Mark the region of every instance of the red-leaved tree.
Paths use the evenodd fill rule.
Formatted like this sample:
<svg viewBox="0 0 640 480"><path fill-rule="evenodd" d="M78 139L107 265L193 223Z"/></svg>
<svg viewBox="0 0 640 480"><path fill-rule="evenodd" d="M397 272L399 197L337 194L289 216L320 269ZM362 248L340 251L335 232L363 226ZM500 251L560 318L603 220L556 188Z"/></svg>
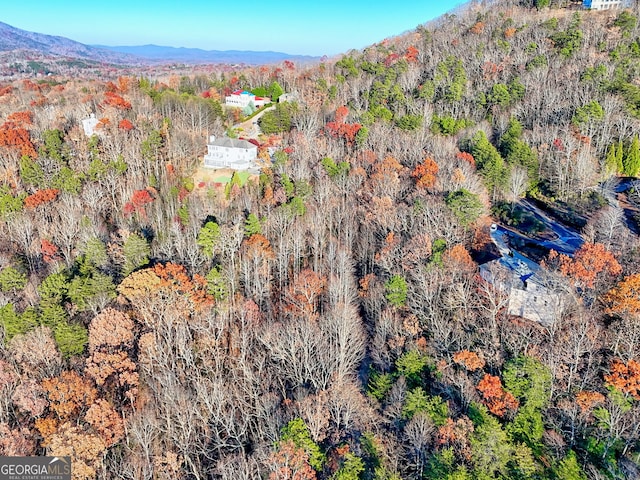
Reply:
<svg viewBox="0 0 640 480"><path fill-rule="evenodd" d="M485 406L496 416L503 417L506 413L515 411L519 404L517 400L511 393L504 390L500 378L486 373L476 387L482 395L482 400Z"/></svg>
<svg viewBox="0 0 640 480"><path fill-rule="evenodd" d="M349 112L348 107L344 106L341 106L337 108L334 121L327 123L326 128L327 131L331 136L339 138L344 138L349 145L353 144L354 141L358 132L362 127L359 123L349 124L344 122Z"/></svg>

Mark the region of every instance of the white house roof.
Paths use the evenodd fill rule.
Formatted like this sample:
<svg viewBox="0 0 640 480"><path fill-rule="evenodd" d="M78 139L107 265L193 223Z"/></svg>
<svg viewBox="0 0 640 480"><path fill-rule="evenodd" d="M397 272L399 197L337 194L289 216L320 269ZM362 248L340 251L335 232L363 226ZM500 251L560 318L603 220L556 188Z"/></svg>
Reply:
<svg viewBox="0 0 640 480"><path fill-rule="evenodd" d="M210 145L223 147L230 148L240 148L244 149L257 148L255 145L245 140L234 139L227 137L222 137L217 139L210 143Z"/></svg>

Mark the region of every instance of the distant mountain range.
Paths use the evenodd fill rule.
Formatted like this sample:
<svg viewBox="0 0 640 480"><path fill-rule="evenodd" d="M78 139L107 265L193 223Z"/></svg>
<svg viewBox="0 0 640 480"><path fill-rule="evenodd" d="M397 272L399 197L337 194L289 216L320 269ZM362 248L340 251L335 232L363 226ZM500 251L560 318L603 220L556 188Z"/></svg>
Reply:
<svg viewBox="0 0 640 480"><path fill-rule="evenodd" d="M276 63L286 60L305 63L317 60L319 57L299 55L290 55L282 52L264 51L249 51L229 50L225 51L213 50L206 50L195 48L174 47L153 45L133 46L112 46L94 45L94 47L115 52L132 55L158 62L207 63L222 63L231 64L235 63L260 64Z"/></svg>
<svg viewBox="0 0 640 480"><path fill-rule="evenodd" d="M35 52L44 55L77 58L99 62L129 65L155 63L186 63L193 64L214 63L235 64L239 63L248 64L260 64L277 63L285 60L289 60L301 63L312 62L319 57L293 55L277 52L241 51L210 51L194 48L178 48L154 45L134 46L118 46L114 47L97 45L91 46L63 37L31 32L16 28L7 24L0 22L0 52L24 51Z"/></svg>
<svg viewBox="0 0 640 480"><path fill-rule="evenodd" d="M78 58L101 62L121 64L139 64L144 60L133 56L89 46L66 38L25 31L0 22L0 52L9 52L18 50L36 52L45 55Z"/></svg>

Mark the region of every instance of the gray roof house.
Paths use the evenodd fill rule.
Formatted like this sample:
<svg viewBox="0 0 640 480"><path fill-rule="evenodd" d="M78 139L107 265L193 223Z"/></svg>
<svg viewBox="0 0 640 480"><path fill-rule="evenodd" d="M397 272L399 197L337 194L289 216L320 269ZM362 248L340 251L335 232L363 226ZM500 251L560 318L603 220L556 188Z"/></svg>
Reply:
<svg viewBox="0 0 640 480"><path fill-rule="evenodd" d="M562 311L564 304L564 296L546 287L540 278L540 266L517 252L511 250L504 240L504 229L494 224L491 228L491 237L502 256L496 260L480 265L480 274L482 278L508 293L508 314L537 322L546 326L553 324L558 318Z"/></svg>

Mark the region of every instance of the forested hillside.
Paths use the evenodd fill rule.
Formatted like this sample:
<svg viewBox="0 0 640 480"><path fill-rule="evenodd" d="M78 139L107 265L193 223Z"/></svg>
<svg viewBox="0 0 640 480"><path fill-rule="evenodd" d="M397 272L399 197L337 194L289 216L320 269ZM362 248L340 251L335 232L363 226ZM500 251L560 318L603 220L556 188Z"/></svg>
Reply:
<svg viewBox="0 0 640 480"><path fill-rule="evenodd" d="M634 210L640 202L637 184L617 199L612 186L617 176L637 177L640 170L640 9L594 12L498 2L471 10L305 70L287 61L280 66L152 80L132 75L108 83L52 76L0 85L0 401L0 455L71 455L74 478L218 479L635 479L640 477L640 270ZM517 202L524 196L582 233L586 243L572 256L537 250L548 288L565 298L552 323L543 325L507 314L508 292L481 278L478 264L496 256L488 226L497 220L532 236L538 231ZM265 135L259 152L268 165L245 183L235 174L227 184L194 180L209 135L231 135L243 112L222 108L223 96L236 89L296 92L297 102L280 104L259 120ZM85 136L81 122L94 112L99 120L96 135ZM269 160L267 145L283 144Z"/></svg>

